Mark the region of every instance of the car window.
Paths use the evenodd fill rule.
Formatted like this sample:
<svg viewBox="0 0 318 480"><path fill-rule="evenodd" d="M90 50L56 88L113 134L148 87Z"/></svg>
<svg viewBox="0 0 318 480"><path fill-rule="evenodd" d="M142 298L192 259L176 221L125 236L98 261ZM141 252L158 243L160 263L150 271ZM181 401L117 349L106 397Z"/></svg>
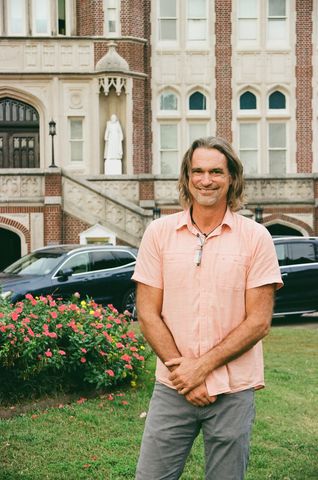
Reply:
<svg viewBox="0 0 318 480"><path fill-rule="evenodd" d="M97 251L95 252L91 252L91 256L92 268L93 271L99 270L103 270L111 268L118 267L119 265L118 261L112 253L111 251Z"/></svg>
<svg viewBox="0 0 318 480"><path fill-rule="evenodd" d="M290 243L288 247L289 252L288 255L288 264L292 265L295 264L311 263L316 261L315 257L315 253L314 244L310 242L306 243L302 243Z"/></svg>
<svg viewBox="0 0 318 480"><path fill-rule="evenodd" d="M286 265L287 258L286 257L286 252L285 245L283 244L275 244L275 247L278 260L279 265Z"/></svg>
<svg viewBox="0 0 318 480"><path fill-rule="evenodd" d="M15 262L4 270L5 273L25 275L44 275L49 273L57 266L61 259L62 255L61 253L56 254L47 252L36 252L25 256Z"/></svg>
<svg viewBox="0 0 318 480"><path fill-rule="evenodd" d="M88 272L90 268L89 256L88 252L81 252L83 253L76 254L74 255L66 261L63 265L61 269L57 274L58 275L60 274L62 270L66 270L70 269L72 270L72 274L78 274Z"/></svg>
<svg viewBox="0 0 318 480"><path fill-rule="evenodd" d="M128 251L115 251L114 253L118 259L120 265L123 266L131 263L136 261L135 257Z"/></svg>

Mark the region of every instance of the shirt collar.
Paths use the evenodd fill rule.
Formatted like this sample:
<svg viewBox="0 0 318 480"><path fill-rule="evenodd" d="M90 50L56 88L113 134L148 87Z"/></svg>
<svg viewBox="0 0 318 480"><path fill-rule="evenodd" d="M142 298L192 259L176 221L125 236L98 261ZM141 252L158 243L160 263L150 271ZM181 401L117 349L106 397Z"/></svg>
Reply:
<svg viewBox="0 0 318 480"><path fill-rule="evenodd" d="M193 227L191 218L190 209L188 209L182 212L176 227L176 230L178 230L185 226L187 226L190 231L192 231ZM228 206L222 221L221 226L226 225L231 229L232 229L234 220L233 217L233 213L230 209Z"/></svg>

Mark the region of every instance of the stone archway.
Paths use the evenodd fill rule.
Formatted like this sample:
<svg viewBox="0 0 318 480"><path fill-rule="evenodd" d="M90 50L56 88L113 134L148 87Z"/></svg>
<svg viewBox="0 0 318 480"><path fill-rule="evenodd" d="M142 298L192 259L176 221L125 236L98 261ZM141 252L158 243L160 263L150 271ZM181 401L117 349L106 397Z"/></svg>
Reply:
<svg viewBox="0 0 318 480"><path fill-rule="evenodd" d="M0 272L9 265L21 257L21 240L19 235L10 230L0 227Z"/></svg>
<svg viewBox="0 0 318 480"><path fill-rule="evenodd" d="M267 230L268 229L272 236L303 236L301 232L300 231L288 226L277 223L276 223L266 226Z"/></svg>

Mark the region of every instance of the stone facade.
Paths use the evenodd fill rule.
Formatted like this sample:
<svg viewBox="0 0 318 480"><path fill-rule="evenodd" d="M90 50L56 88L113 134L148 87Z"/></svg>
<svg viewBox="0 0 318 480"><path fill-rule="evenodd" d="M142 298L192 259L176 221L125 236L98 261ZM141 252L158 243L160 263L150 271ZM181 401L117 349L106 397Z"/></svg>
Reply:
<svg viewBox="0 0 318 480"><path fill-rule="evenodd" d="M205 0L203 10L195 11L198 3L193 2L191 14L182 0L172 0L166 13L167 2L144 0L71 0L67 3L65 30L60 30L58 6L51 8L47 35L36 34L31 12L26 7L25 31L13 35L9 17L3 16L0 40L1 53L0 82L0 233L10 230L20 237L21 243L20 256L44 245L63 243L79 243L81 234L97 223L115 235L116 242L137 245L155 207L164 215L180 210L178 202L177 175L182 156L193 137L203 134L221 135L231 141L246 163L246 209L253 213L257 206L262 206L264 223L270 228L282 226L302 235L318 235L318 144L318 55L318 4L310 0L291 0L282 2L286 12L279 19L279 37L272 23L266 0L258 4L248 36L241 24L244 20L244 0ZM107 121L113 113L117 115L124 134L121 176L104 175L104 134ZM12 108L12 122L21 105L31 106L37 114L37 121L25 123L22 136L9 129L3 108ZM25 158L27 148L30 159L37 155L39 168L28 168ZM49 138L49 120L56 121L56 136ZM255 106L243 105L245 93L255 100ZM54 148L56 169L52 168L52 144ZM7 0L0 2L4 15ZM200 22L200 30L195 30L195 21ZM275 136L278 131L285 133L280 137ZM19 156L21 164L14 163ZM169 30L165 30L169 18Z"/></svg>

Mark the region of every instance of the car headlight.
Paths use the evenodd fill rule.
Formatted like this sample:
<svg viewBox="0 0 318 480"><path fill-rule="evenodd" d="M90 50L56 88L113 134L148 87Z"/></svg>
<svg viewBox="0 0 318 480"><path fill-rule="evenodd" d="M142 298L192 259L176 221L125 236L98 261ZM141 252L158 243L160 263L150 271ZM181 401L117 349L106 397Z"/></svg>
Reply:
<svg viewBox="0 0 318 480"><path fill-rule="evenodd" d="M6 292L1 292L0 294L0 298L5 299L9 298L12 294L14 292L10 291L4 291Z"/></svg>

